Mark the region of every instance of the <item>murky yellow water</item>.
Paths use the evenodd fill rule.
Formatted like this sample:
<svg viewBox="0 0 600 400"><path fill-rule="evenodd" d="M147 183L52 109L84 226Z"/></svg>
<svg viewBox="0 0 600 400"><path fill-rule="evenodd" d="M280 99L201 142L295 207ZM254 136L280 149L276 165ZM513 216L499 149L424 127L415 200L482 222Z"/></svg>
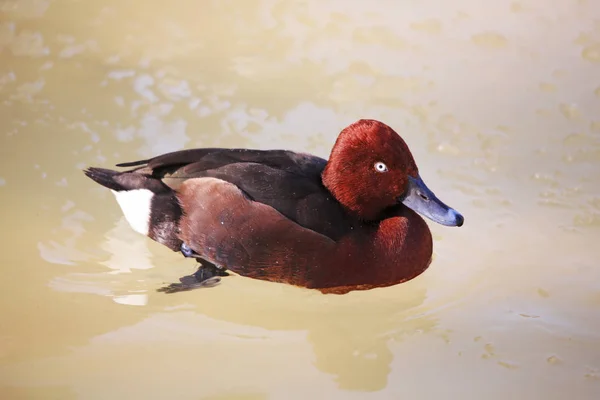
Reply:
<svg viewBox="0 0 600 400"><path fill-rule="evenodd" d="M593 0L521 1L313 1L306 3L275 0L202 1L96 0L1 0L0 5L0 255L0 399L599 399L600 395L600 11ZM326 157L340 129L362 117L380 119L398 130L411 146L425 180L440 197L466 215L465 227L453 229L431 224L435 240L435 259L428 271L413 281L394 287L338 296L231 276L215 288L168 296L154 289L196 269L194 263L131 231L110 193L83 176L81 169L87 165L104 166L187 147L208 146L283 148L308 151Z"/></svg>

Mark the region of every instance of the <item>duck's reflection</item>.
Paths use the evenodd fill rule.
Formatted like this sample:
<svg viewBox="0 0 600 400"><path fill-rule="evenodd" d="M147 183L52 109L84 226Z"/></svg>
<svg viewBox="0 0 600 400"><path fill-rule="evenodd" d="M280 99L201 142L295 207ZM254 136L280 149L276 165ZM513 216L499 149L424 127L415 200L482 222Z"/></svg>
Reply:
<svg viewBox="0 0 600 400"><path fill-rule="evenodd" d="M426 289L415 282L406 288L396 287L351 294L346 296L324 295L301 289L282 287L278 284L266 284L241 277L225 280L216 288L201 289L184 294L166 295L149 291L149 305L156 310L175 309L169 312L159 311L137 325L123 328L119 332L129 331L135 337L158 335L164 339L197 342L191 346L204 346L205 336L217 337L224 334L242 339L246 342L230 363L240 362L255 351L250 349L255 346L263 348L265 340L272 341L274 346L281 342L293 344L307 340L314 352L313 365L322 372L330 374L339 388L354 391L377 391L386 387L394 355L390 347L394 342L417 333L429 332L435 329L437 321L430 315L422 315ZM222 362L215 361L214 372L218 373L224 366ZM192 333L197 336L197 341L189 337ZM181 302L175 299L181 295Z"/></svg>
<svg viewBox="0 0 600 400"><path fill-rule="evenodd" d="M424 301L425 289L412 291L405 302L396 303L397 308L387 307L383 304L370 303L361 310L367 313L358 316L348 315L333 319L332 323L313 323L308 338L312 345L316 356L316 366L322 371L332 374L339 387L346 390L367 391L376 391L386 387L394 355L390 348L391 343L401 337L423 331L429 331L436 326L436 321L432 318L406 319L404 314L419 306ZM389 300L380 299L380 303L385 303Z"/></svg>
<svg viewBox="0 0 600 400"><path fill-rule="evenodd" d="M393 342L416 333L428 332L436 327L436 319L430 315L414 317L419 314L426 296L426 289L416 282L405 285L406 289L396 287L340 296L315 293L302 289L282 288L277 284L265 284L240 277L235 277L239 282L231 283L230 287L226 287L230 281L224 281L212 294L208 288L203 292L185 294L185 300L193 304L198 318L205 316L218 320L238 324L243 332L246 326L263 328L272 331L286 331L307 332L307 341L311 344L314 355L314 365L321 371L331 375L339 388L358 391L376 391L386 387L393 355L390 346ZM150 300L154 305L172 303L171 298L152 294Z"/></svg>
<svg viewBox="0 0 600 400"><path fill-rule="evenodd" d="M258 344L257 339L290 342L304 341L299 338L304 336L314 351L313 365L322 372L330 374L339 388L354 391L377 391L386 387L393 355L390 347L394 342L414 334L432 331L437 323L434 317L423 313L423 303L426 297L426 288L417 281L402 286L350 294L345 296L323 295L317 292L257 281L237 276L224 281L216 288L201 289L184 294L166 295L149 290L149 305L156 310L173 309L169 312L159 311L151 316L153 329L165 329L180 333L187 332L181 339L185 342L190 332L196 332L200 336L217 334L212 329L245 339L247 343L230 363L235 363L237 358L245 358L245 350ZM142 325L127 328L144 336L150 333L147 319ZM207 330L206 318L227 323L227 327L222 331L212 322ZM198 340L197 346L202 346L202 339Z"/></svg>

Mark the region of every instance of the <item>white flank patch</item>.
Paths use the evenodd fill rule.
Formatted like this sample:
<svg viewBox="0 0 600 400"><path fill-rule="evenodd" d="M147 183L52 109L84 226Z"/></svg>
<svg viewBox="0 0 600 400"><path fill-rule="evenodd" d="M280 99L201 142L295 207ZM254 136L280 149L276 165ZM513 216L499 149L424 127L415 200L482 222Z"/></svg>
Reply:
<svg viewBox="0 0 600 400"><path fill-rule="evenodd" d="M144 189L136 189L138 190L120 191L111 190L115 196L117 201L119 204L126 219L133 230L144 235L148 235L151 209L151 200L154 195L150 190Z"/></svg>

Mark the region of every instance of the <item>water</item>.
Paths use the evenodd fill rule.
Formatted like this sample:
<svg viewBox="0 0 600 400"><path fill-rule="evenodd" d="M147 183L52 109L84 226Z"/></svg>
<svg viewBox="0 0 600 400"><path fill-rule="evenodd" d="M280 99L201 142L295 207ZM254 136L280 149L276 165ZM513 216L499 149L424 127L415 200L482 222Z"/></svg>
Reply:
<svg viewBox="0 0 600 400"><path fill-rule="evenodd" d="M4 399L307 399L430 399L441 398L484 399L595 399L600 397L600 85L600 12L593 1L560 0L549 7L543 0L479 2L473 0L439 1L241 1L5 0L0 3L0 235L0 264L5 275L0 281L0 397ZM395 128L410 145L424 179L440 198L463 213L467 223L458 230L430 224L434 237L434 262L422 276L400 286L336 296L231 276L216 288L169 295L154 290L194 270L194 264L130 230L111 194L84 177L80 169L89 165L104 167L177 149L204 146L279 148L308 151L326 158L340 129L359 118L378 118Z"/></svg>

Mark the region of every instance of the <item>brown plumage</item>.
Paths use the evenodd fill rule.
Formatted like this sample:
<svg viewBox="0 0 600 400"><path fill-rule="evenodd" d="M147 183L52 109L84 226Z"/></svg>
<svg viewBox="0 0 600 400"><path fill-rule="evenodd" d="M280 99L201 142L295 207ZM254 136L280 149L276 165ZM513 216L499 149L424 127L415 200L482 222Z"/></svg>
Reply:
<svg viewBox="0 0 600 400"><path fill-rule="evenodd" d="M117 196L140 193L150 199L147 226L147 236L207 265L191 276L182 278L182 283L171 285L169 291L185 290L198 286L213 276L223 276L225 268L246 277L317 289L325 293L339 293L393 285L415 278L428 267L432 252L432 238L427 224L412 208L445 225L461 226L463 222L462 216L438 200L419 178L418 169L407 145L390 127L378 121L360 120L340 132L328 161L312 155L279 150L215 149L184 150L141 161L119 165L135 168L121 172L90 167L85 173L97 182L113 190ZM122 205L126 217L128 210Z"/></svg>

